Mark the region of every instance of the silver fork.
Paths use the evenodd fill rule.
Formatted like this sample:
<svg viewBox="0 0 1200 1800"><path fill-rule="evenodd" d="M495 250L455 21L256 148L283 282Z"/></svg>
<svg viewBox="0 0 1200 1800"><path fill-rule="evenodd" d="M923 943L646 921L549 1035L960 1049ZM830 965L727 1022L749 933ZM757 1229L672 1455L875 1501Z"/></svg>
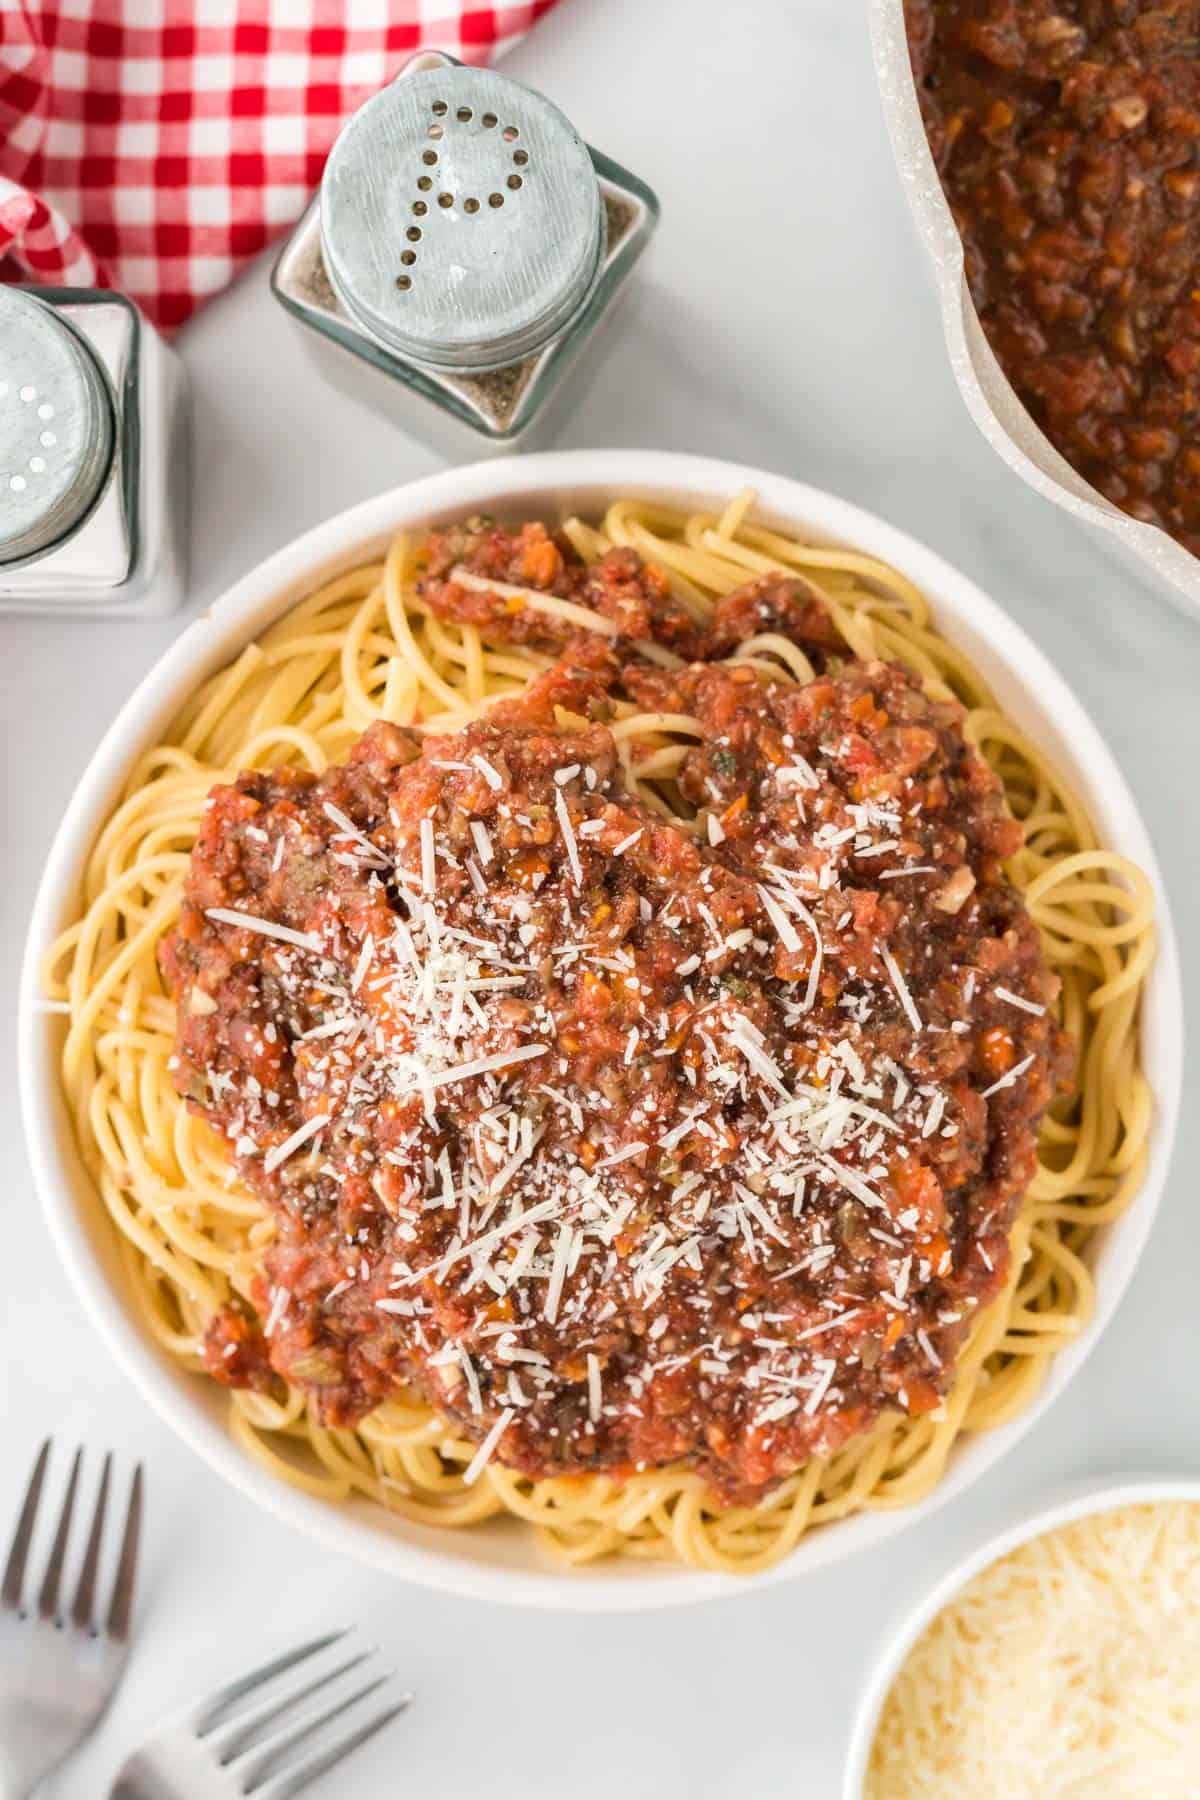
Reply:
<svg viewBox="0 0 1200 1800"><path fill-rule="evenodd" d="M290 1800L408 1708L414 1697L411 1693L380 1694L395 1673L387 1669L358 1686L343 1679L375 1657L374 1650L324 1656L344 1644L349 1632L332 1632L282 1655L178 1714L124 1764L108 1800L241 1800ZM276 1679L307 1664L300 1682L281 1688ZM253 1703L238 1712L238 1703L253 1697Z"/></svg>
<svg viewBox="0 0 1200 1800"><path fill-rule="evenodd" d="M5 1800L26 1800L41 1779L65 1757L95 1725L115 1688L128 1652L130 1616L142 1512L142 1471L139 1464L133 1479L110 1604L102 1623L93 1616L111 1472L111 1454L105 1458L81 1568L69 1614L60 1613L59 1596L83 1454L77 1449L35 1608L23 1605L25 1573L51 1450L49 1439L38 1454L13 1537L0 1591L0 1795Z"/></svg>

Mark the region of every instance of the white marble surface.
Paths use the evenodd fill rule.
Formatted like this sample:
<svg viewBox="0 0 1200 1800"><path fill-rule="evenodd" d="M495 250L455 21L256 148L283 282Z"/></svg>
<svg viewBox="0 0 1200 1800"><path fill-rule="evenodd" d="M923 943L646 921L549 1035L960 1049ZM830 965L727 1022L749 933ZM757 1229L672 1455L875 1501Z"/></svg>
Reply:
<svg viewBox="0 0 1200 1800"><path fill-rule="evenodd" d="M855 1565L680 1614L596 1620L500 1611L385 1582L281 1529L226 1489L152 1417L82 1318L41 1223L21 1144L9 1029L2 1040L0 1163L5 1221L0 1529L16 1504L27 1461L44 1431L146 1459L150 1501L138 1643L123 1690L103 1730L52 1790L55 1796L100 1796L123 1750L184 1696L323 1622L361 1621L421 1693L410 1717L321 1792L361 1800L409 1792L609 1800L613 1793L673 1800L837 1795L846 1729L865 1665L894 1611L983 1530L1078 1476L1132 1470L1200 1473L1193 1371L1200 1353L1191 1170L1200 1135L1190 1109L1162 1216L1131 1292L1082 1376L1012 1457L959 1503ZM1181 925L1186 983L1194 1001L1198 974L1191 938L1200 861L1184 776L1200 755L1200 630L1136 584L1002 467L968 422L944 362L933 300L909 230L878 114L864 26L851 0L565 0L512 59L511 71L550 92L588 136L658 186L665 221L614 343L606 382L592 390L564 442L699 449L790 472L854 499L926 539L987 587L1060 663L1117 751L1157 842ZM267 288L265 264L182 334L197 401L193 610L314 520L436 465L427 450L317 385ZM178 619L151 623L5 620L2 627L3 1005L12 1016L19 947L37 872L64 800L121 699L179 628Z"/></svg>

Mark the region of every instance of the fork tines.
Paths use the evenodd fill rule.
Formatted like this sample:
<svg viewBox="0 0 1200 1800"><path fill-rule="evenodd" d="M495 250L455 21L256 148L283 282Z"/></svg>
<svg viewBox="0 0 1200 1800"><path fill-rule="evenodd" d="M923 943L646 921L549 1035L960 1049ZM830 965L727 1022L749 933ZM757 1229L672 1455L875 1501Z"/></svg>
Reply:
<svg viewBox="0 0 1200 1800"><path fill-rule="evenodd" d="M322 1669L311 1660L345 1641L348 1631L328 1633L277 1658L219 1691L199 1710L194 1727L199 1738L220 1763L238 1776L240 1791L259 1800L285 1800L339 1762L410 1706L414 1697L410 1692L381 1692L394 1678L394 1671L383 1670L354 1685L341 1679L370 1661L377 1653L369 1648L338 1658L334 1667ZM308 1665L300 1679L281 1693L276 1679L302 1667ZM321 1697L328 1702L318 1710L305 1704ZM238 1703L253 1696L256 1704L238 1708Z"/></svg>
<svg viewBox="0 0 1200 1800"><path fill-rule="evenodd" d="M134 1470L119 1557L109 1608L103 1626L94 1618L95 1594L110 1484L112 1459L111 1452L105 1457L84 1555L69 1618L77 1627L124 1642L128 1636L142 1515L143 1475L141 1464ZM21 1612L25 1573L53 1442L47 1438L37 1458L14 1533L0 1591L0 1610ZM82 1447L75 1453L46 1568L37 1599L37 1613L43 1620L60 1621L59 1597L83 1455Z"/></svg>

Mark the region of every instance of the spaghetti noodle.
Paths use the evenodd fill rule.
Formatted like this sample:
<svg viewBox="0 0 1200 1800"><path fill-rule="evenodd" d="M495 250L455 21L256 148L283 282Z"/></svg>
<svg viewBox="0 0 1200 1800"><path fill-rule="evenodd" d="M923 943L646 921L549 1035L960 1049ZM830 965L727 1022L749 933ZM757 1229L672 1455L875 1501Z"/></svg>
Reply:
<svg viewBox="0 0 1200 1800"><path fill-rule="evenodd" d="M1142 873L1098 845L1086 816L1038 751L1002 715L967 660L934 629L924 597L896 572L856 552L812 546L754 523L744 494L716 519L618 501L597 526L569 520L563 531L585 567L623 545L663 572L678 646L711 624L717 603L757 577L801 577L851 659L894 661L913 671L933 703L954 698L967 710L962 731L996 772L1026 840L1006 869L1037 927L1045 960L1061 981L1060 1022L1078 1047L1078 1083L1042 1116L1037 1170L1012 1231L1011 1274L958 1353L951 1391L930 1411L888 1409L872 1426L816 1452L760 1495L721 1498L695 1459L625 1471L529 1473L492 1453L508 1421L481 1437L404 1386L352 1423L327 1423L302 1383L232 1393L231 1428L245 1448L287 1480L333 1500L358 1491L412 1520L462 1526L505 1511L527 1521L569 1562L617 1553L751 1572L783 1557L806 1530L862 1508L910 1504L935 1486L957 1436L1009 1419L1034 1395L1050 1360L1087 1320L1092 1288L1084 1254L1090 1233L1120 1212L1141 1179L1151 1100L1137 1061L1139 991L1153 953L1152 894ZM634 603L605 615L567 594L455 568L459 592L480 597L479 621L444 616L418 588L429 552L399 539L383 563L352 571L310 596L197 692L161 743L142 756L87 865L83 914L51 952L46 991L71 1011L63 1068L81 1147L119 1234L132 1287L150 1329L167 1349L198 1370L210 1325L232 1299L254 1303L278 1228L269 1208L235 1175L227 1146L179 1097L173 1080L176 1016L155 957L177 917L209 790L241 771L337 769L378 720L429 734L461 733L549 677L555 633L584 632L607 642L638 629ZM703 728L689 710L616 696L608 726L632 806L713 845L723 826L687 802L680 781ZM736 633L722 665L756 685L811 683L816 652L783 629ZM668 695L683 660L664 634L632 641ZM916 1010L903 974L884 949L884 965L903 1013ZM1010 992L1018 1025L1044 1007ZM576 825L564 804L566 849L577 859ZM1022 1072L1019 1062L995 1084L1003 1090ZM508 625L489 631L499 601Z"/></svg>

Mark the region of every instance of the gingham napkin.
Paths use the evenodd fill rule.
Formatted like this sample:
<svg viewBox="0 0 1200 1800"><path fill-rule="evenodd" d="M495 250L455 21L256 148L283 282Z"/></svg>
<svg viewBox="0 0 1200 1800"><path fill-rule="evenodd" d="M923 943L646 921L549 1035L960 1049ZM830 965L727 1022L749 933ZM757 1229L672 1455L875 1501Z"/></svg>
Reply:
<svg viewBox="0 0 1200 1800"><path fill-rule="evenodd" d="M161 328L172 330L300 215L342 122L418 48L439 48L472 63L489 61L528 29L556 0L481 7L466 0L0 0L0 279L117 288L129 294Z"/></svg>

